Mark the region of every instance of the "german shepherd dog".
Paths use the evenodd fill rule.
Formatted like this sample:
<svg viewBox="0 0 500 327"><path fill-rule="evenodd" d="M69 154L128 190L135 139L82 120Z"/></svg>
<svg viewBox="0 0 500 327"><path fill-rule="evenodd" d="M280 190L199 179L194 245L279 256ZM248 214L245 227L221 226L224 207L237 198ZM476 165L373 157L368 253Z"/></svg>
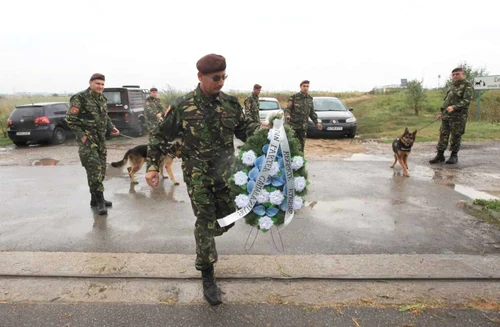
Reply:
<svg viewBox="0 0 500 327"><path fill-rule="evenodd" d="M114 167L122 167L128 161L130 162L130 166L127 168L130 179L132 184L138 184L138 181L134 178L134 174L140 170L142 166L146 161L147 155L147 145L140 145L128 150L121 161L110 163ZM173 143L169 154L166 155L160 169L160 173L163 178L167 178L166 177L163 172L163 165L165 168L170 178L175 185L179 185L175 178L172 170L173 156L181 159L181 150L182 144L177 140Z"/></svg>
<svg viewBox="0 0 500 327"><path fill-rule="evenodd" d="M408 128L405 128L405 130L401 137L394 140L392 144L392 148L394 153L394 162L390 168L394 168L397 162L402 166L404 176L409 177L407 159L411 152L412 147L416 138L417 130L412 133L409 132Z"/></svg>

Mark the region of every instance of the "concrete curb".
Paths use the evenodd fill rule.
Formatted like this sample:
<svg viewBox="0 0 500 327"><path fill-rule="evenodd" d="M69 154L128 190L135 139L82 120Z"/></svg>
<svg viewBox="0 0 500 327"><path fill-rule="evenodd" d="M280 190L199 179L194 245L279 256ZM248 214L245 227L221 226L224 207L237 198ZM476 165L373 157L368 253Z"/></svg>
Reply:
<svg viewBox="0 0 500 327"><path fill-rule="evenodd" d="M371 254L369 255L229 255L220 257L216 270L218 278L281 278L368 279L372 278L403 279L435 278L440 279L481 278L500 278L500 255L384 255ZM182 279L199 278L200 274L194 267L194 255L162 254L60 252L0 252L0 276L83 277L160 278Z"/></svg>

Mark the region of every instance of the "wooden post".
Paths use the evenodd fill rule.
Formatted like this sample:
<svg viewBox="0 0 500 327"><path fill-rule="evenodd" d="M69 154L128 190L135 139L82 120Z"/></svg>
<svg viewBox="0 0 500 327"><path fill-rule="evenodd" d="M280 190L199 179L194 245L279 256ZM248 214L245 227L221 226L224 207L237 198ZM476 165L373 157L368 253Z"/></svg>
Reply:
<svg viewBox="0 0 500 327"><path fill-rule="evenodd" d="M477 99L476 116L476 121L479 121L480 119L480 102L481 94L481 90L478 90L477 93L478 94Z"/></svg>

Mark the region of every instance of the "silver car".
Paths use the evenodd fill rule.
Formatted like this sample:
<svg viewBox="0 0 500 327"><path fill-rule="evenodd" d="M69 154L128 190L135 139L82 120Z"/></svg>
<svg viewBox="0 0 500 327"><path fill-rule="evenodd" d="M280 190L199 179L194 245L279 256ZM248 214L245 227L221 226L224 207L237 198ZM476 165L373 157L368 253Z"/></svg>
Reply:
<svg viewBox="0 0 500 327"><path fill-rule="evenodd" d="M320 132L309 118L309 121L307 135L311 137L340 136L346 136L350 138L355 138L357 126L357 121L352 112L353 108L348 108L343 104L341 100L335 97L313 97L314 109L318 117L318 121L322 123L323 128Z"/></svg>
<svg viewBox="0 0 500 327"><path fill-rule="evenodd" d="M281 106L279 102L276 98L266 97L260 97L259 100L259 111L260 121L263 122L267 122L269 118L270 115L275 114L281 113L283 112L283 108Z"/></svg>

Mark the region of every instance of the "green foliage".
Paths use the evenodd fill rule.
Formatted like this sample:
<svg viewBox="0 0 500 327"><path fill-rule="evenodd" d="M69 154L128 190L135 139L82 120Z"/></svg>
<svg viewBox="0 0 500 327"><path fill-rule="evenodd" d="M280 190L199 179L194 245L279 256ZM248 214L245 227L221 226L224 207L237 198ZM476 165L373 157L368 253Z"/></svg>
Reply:
<svg viewBox="0 0 500 327"><path fill-rule="evenodd" d="M475 201L474 199L474 204L483 206L484 208L493 210L499 212L500 212L500 200L490 200L476 199Z"/></svg>
<svg viewBox="0 0 500 327"><path fill-rule="evenodd" d="M175 100L176 99L184 95L186 92L179 90L168 84L167 83L166 87L159 92L159 96L162 101L163 105L170 106Z"/></svg>
<svg viewBox="0 0 500 327"><path fill-rule="evenodd" d="M419 111L425 104L426 99L426 95L424 90L422 81L412 80L407 83L407 87L405 91L406 97L406 102L410 108L414 109L415 115L419 115Z"/></svg>

